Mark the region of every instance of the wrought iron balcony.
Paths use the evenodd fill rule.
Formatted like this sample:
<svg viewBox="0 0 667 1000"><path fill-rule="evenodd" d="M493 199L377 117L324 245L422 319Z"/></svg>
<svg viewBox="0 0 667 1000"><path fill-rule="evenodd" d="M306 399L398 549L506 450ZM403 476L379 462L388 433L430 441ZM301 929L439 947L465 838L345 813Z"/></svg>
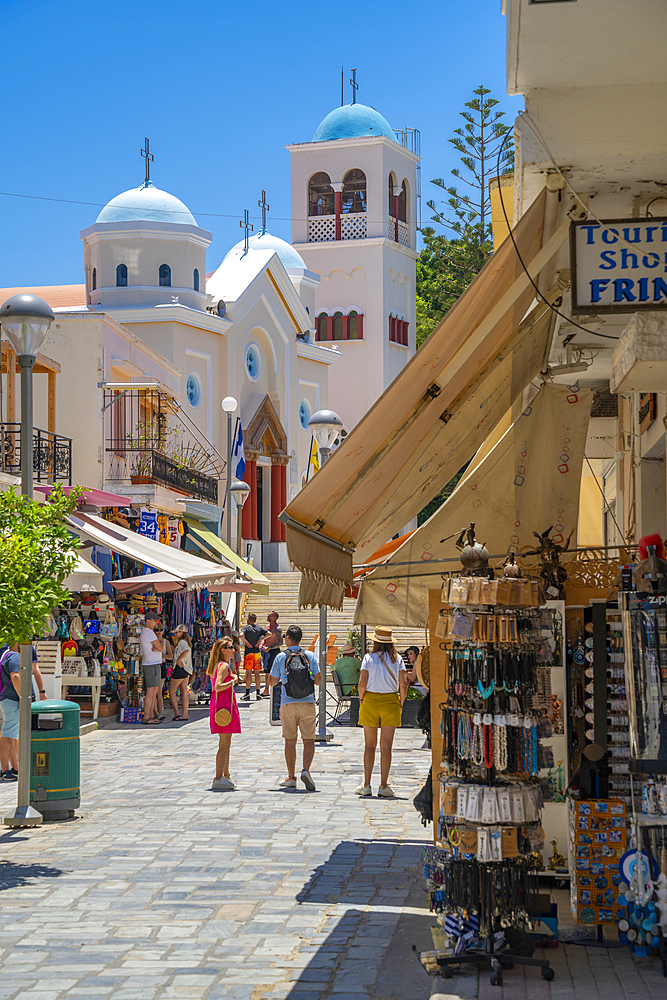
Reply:
<svg viewBox="0 0 667 1000"><path fill-rule="evenodd" d="M33 432L33 480L38 483L62 482L72 486L72 439L37 428ZM20 423L15 422L0 423L0 468L3 473L19 476L21 471Z"/></svg>
<svg viewBox="0 0 667 1000"><path fill-rule="evenodd" d="M181 467L162 454L152 452L152 476L155 481L174 490L190 495L217 505L218 499L218 481L195 469Z"/></svg>

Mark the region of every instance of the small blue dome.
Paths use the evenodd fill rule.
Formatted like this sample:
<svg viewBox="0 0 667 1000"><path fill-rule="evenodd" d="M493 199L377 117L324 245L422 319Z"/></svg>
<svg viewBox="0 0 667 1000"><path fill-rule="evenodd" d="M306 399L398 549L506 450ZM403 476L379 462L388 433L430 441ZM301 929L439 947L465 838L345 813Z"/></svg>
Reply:
<svg viewBox="0 0 667 1000"><path fill-rule="evenodd" d="M249 249L262 250L272 250L276 252L283 265L286 269L293 268L308 269L303 259L291 244L271 234L264 229L252 236L249 240ZM228 256L235 251L244 247L246 241L242 240L229 251Z"/></svg>
<svg viewBox="0 0 667 1000"><path fill-rule="evenodd" d="M330 112L320 124L314 136L312 141L324 141L371 136L383 136L396 141L394 131L383 116L373 108L357 103L339 107Z"/></svg>
<svg viewBox="0 0 667 1000"><path fill-rule="evenodd" d="M174 196L156 187L149 180L136 189L131 189L116 196L102 209L96 221L98 223L146 221L197 226L196 220L184 203Z"/></svg>

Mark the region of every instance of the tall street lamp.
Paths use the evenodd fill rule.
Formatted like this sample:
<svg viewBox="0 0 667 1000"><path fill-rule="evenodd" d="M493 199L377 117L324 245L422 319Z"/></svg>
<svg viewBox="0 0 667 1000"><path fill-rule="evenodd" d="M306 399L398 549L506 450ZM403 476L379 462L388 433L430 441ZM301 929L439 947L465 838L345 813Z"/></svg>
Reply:
<svg viewBox="0 0 667 1000"><path fill-rule="evenodd" d="M33 477L33 368L39 351L53 321L54 315L49 305L40 297L30 294L18 294L6 300L0 309L0 325L16 353L21 372L21 426L20 430L21 494L32 499ZM4 818L4 824L11 827L38 826L42 821L42 815L30 805L32 647L30 643L20 645L19 770L17 806L13 814Z"/></svg>
<svg viewBox="0 0 667 1000"><path fill-rule="evenodd" d="M225 498L226 534L226 540L227 544L231 549L231 512L230 493L232 482L232 416L236 411L238 404L236 399L232 396L227 396L222 401L221 405L223 410L227 415L227 482Z"/></svg>
<svg viewBox="0 0 667 1000"><path fill-rule="evenodd" d="M333 410L318 410L311 417L308 423L318 446L320 457L320 467L329 458L334 441L343 428L343 423L341 419ZM326 701L327 637L327 605L320 605L319 633L320 639L319 657L321 678L319 696L318 729L316 740L322 742L332 740L333 734L326 729Z"/></svg>
<svg viewBox="0 0 667 1000"><path fill-rule="evenodd" d="M231 484L228 494L229 497L234 499L236 510L237 526L236 549L236 554L240 556L241 552L242 510L250 492L250 488L248 484L243 481L235 479ZM240 633L240 606L241 594L237 590L236 597L236 628ZM237 579L239 576L239 572L237 572Z"/></svg>

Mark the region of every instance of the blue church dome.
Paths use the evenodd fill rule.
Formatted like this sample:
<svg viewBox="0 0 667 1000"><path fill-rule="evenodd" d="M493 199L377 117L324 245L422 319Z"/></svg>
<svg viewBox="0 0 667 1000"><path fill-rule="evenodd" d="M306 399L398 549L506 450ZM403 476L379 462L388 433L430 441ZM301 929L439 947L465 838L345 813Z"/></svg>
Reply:
<svg viewBox="0 0 667 1000"><path fill-rule="evenodd" d="M356 103L339 107L330 112L320 124L314 136L312 141L324 141L371 136L383 136L396 141L394 131L384 117L373 108Z"/></svg>
<svg viewBox="0 0 667 1000"><path fill-rule="evenodd" d="M249 238L249 249L264 250L274 250L286 269L293 268L307 269L306 263L293 246L280 238L273 235L266 230L262 230ZM242 240L229 251L230 254L244 247L246 241Z"/></svg>
<svg viewBox="0 0 667 1000"><path fill-rule="evenodd" d="M151 181L147 181L138 188L131 189L116 196L103 208L97 218L96 223L106 223L146 221L197 226L196 220L184 203L174 196L156 187Z"/></svg>

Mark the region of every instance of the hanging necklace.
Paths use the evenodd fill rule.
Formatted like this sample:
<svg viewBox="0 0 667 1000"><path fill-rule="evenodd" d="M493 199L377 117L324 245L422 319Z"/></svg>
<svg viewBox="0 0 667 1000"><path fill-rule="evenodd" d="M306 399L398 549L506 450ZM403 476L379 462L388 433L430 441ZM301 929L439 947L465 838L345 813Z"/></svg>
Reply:
<svg viewBox="0 0 667 1000"><path fill-rule="evenodd" d="M482 680L478 680L477 688L480 695L483 700L487 700L492 694L495 688L495 680L492 678L488 687L484 687Z"/></svg>
<svg viewBox="0 0 667 1000"><path fill-rule="evenodd" d="M500 771L506 771L508 766L508 738L506 720L504 715L496 715L494 718L494 756L496 768Z"/></svg>
<svg viewBox="0 0 667 1000"><path fill-rule="evenodd" d="M457 749L458 757L462 760L470 760L472 743L472 728L469 714L465 712L459 712L458 717Z"/></svg>
<svg viewBox="0 0 667 1000"><path fill-rule="evenodd" d="M494 733L493 716L489 714L485 714L483 718L484 757L484 761L485 767L489 770L493 767L494 763L493 740Z"/></svg>
<svg viewBox="0 0 667 1000"><path fill-rule="evenodd" d="M475 713L473 720L472 740L471 751L471 758L474 764L481 766L484 760L482 740L482 719L480 713Z"/></svg>

